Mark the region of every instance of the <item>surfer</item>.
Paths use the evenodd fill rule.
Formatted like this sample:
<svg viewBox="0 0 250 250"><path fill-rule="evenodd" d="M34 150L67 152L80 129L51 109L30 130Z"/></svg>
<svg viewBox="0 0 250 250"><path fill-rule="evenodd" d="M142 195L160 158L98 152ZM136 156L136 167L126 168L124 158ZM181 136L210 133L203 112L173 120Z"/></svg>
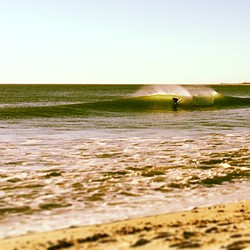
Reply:
<svg viewBox="0 0 250 250"><path fill-rule="evenodd" d="M177 111L177 107L180 101L178 98L174 97L173 99L172 97L173 103L173 111Z"/></svg>

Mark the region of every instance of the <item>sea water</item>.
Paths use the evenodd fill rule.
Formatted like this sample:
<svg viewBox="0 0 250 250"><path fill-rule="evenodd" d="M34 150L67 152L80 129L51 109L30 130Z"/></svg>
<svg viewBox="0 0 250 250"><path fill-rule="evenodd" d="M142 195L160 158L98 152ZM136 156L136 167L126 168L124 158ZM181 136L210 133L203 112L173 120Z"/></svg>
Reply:
<svg viewBox="0 0 250 250"><path fill-rule="evenodd" d="M0 85L1 96L0 101L0 238L33 232L102 223L111 221L183 210L198 206L203 206L249 199L250 161L249 149L250 145L250 85L241 85L188 86L158 85ZM172 97L176 97L180 100L177 109L173 109Z"/></svg>

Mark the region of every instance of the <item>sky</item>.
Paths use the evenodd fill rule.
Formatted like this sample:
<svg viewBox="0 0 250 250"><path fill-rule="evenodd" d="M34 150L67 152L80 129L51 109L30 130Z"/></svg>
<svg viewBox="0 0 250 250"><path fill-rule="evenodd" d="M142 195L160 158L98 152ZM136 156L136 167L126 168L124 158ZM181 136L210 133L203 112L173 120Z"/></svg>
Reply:
<svg viewBox="0 0 250 250"><path fill-rule="evenodd" d="M21 0L0 0L0 83L118 83L147 84L224 83L250 82L250 0Z"/></svg>

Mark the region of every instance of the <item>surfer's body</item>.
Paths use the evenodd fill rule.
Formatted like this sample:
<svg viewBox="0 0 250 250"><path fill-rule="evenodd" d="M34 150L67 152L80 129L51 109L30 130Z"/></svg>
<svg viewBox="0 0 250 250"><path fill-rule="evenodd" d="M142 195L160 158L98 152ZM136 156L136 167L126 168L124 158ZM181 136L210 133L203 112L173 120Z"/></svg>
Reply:
<svg viewBox="0 0 250 250"><path fill-rule="evenodd" d="M177 111L177 107L180 102L180 100L178 98L174 97L173 99L172 97L173 103L173 111Z"/></svg>

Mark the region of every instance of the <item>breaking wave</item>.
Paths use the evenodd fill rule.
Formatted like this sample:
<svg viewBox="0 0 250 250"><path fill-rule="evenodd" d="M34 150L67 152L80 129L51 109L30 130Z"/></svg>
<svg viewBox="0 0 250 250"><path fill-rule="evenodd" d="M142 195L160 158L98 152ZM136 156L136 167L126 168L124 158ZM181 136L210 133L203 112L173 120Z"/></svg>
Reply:
<svg viewBox="0 0 250 250"><path fill-rule="evenodd" d="M43 117L57 117L78 116L107 115L107 112L162 112L188 110L198 110L232 108L250 107L250 98L227 96L220 94L213 89L205 86L191 86L159 85L149 85L144 87L129 96L107 101L98 101L86 103L70 103L64 104L58 103L47 105L37 106L39 105L24 105L0 106L0 119L22 118ZM173 98L178 98L178 104L174 105Z"/></svg>

